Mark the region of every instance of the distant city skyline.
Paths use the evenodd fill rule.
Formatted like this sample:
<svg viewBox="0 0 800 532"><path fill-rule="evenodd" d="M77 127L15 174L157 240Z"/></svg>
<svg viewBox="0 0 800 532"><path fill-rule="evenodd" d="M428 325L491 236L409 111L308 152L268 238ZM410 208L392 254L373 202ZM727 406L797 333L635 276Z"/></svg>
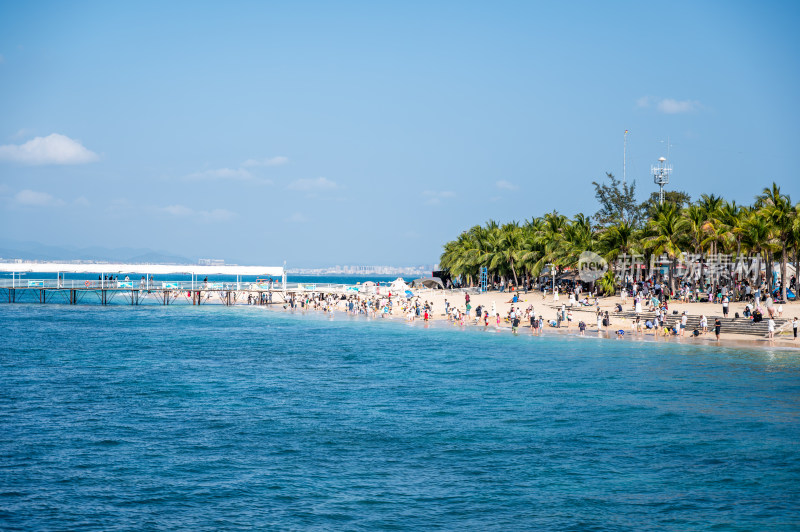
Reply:
<svg viewBox="0 0 800 532"><path fill-rule="evenodd" d="M25 250L10 250L3 247L4 242L0 240L0 263L17 262L60 262L78 264L94 263L99 264L117 263L138 264L195 264L203 266L240 265L280 266L283 264L265 264L241 263L221 258L193 258L169 256L154 250L135 249L137 250L94 248L91 254L82 254L82 250L66 250L62 248L54 248L28 243L30 247ZM287 267L287 272L295 274L321 275L326 274L380 275L429 274L438 268L438 264L396 265L357 264L344 265L324 264L313 267L295 266ZM137 255L130 255L131 251Z"/></svg>
<svg viewBox="0 0 800 532"><path fill-rule="evenodd" d="M0 6L0 215L4 248L15 251L17 242L76 249L127 248L166 257L219 257L231 262L311 268L342 264L430 264L438 262L443 244L474 224L528 219L555 210L570 216L597 211L592 182L602 180L607 171L622 177L624 131L628 130L626 180L636 182L640 201L657 191L649 168L663 155L674 168L668 190L715 194L745 204L774 180L796 201L800 198L800 180L793 177L800 118L800 49L796 35L800 5L793 2L741 3L695 2L549 4L513 1L493 4L321 3L5 3Z"/></svg>

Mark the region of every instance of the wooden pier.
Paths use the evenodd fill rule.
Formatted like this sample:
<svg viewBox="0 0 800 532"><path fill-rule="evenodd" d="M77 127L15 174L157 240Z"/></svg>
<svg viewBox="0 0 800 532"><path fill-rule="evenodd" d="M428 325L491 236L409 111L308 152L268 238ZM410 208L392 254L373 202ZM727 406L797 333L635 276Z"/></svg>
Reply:
<svg viewBox="0 0 800 532"><path fill-rule="evenodd" d="M124 299L125 303L134 306L150 301L165 305L180 303L196 305L218 303L228 306L246 301L252 304L283 303L299 287L287 285L284 267L243 266L221 265L216 266L192 265L26 262L0 262L0 273L10 274L10 278L0 279L0 302L15 303L65 303L71 305L96 302L106 306L116 299ZM167 275L188 275L191 280L161 280ZM235 277L237 281L208 281L209 276ZM82 274L86 274L83 279L67 278ZM131 280L131 276L141 276L141 280ZM92 274L97 278L87 278Z"/></svg>
<svg viewBox="0 0 800 532"><path fill-rule="evenodd" d="M253 282L192 284L187 282L174 281L145 284L130 282L99 281L43 280L37 280L12 283L6 280L0 281L0 301L8 303L62 303L72 305L95 302L105 306L116 300L123 299L126 304L135 306L150 301L165 305L176 303L198 305L210 303L216 303L228 306L247 301L251 304L262 304L283 303L299 290L297 285L272 287Z"/></svg>

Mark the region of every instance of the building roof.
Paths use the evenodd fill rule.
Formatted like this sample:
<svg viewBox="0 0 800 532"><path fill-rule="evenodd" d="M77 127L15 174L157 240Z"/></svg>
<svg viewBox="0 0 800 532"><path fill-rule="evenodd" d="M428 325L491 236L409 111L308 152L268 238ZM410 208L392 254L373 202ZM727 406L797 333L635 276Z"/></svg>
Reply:
<svg viewBox="0 0 800 532"><path fill-rule="evenodd" d="M194 274L199 276L212 275L268 276L282 276L284 272L284 267L216 265L145 264L103 263L69 263L47 262L0 262L0 272L31 273L79 273L102 274L119 274L126 273L160 275L173 274Z"/></svg>

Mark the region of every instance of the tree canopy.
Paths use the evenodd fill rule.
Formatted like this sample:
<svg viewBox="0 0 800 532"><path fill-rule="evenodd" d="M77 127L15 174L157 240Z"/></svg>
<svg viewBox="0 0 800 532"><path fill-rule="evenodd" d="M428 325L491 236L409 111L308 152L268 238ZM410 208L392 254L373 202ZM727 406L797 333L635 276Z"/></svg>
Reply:
<svg viewBox="0 0 800 532"><path fill-rule="evenodd" d="M776 183L764 188L752 205L744 206L712 194L704 194L694 203L686 192L666 191L664 205L659 204L656 192L646 202L636 203L634 183L624 184L608 172L604 183L593 182L599 208L592 217L579 213L570 218L555 211L520 222L514 221L503 224L491 220L483 226L476 225L463 232L454 240L446 243L440 261L441 266L470 286L478 281L480 268L486 267L491 278L501 278L519 284L537 276L549 265L559 270L576 267L582 252L591 251L611 261L626 255L665 256L669 261L668 274L671 288L675 288L676 262L687 253L749 255L766 266L766 283L773 285L772 264L780 260L780 278L787 281L787 264L793 260L796 271L800 266L800 203L795 205ZM614 283L604 278L602 285L605 290L614 290ZM760 266L750 281L760 284ZM783 282L781 295L785 299L788 282Z"/></svg>

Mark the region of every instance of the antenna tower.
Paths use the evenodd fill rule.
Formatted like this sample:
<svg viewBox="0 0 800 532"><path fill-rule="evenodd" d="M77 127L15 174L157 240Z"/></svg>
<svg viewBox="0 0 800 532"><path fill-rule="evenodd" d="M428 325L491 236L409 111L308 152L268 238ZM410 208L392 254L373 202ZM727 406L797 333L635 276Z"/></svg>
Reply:
<svg viewBox="0 0 800 532"><path fill-rule="evenodd" d="M664 186L669 183L669 178L672 171L671 165L666 165L666 158L660 157L658 160L658 166L650 166L654 177L654 183L660 186L659 195L659 204L663 204L664 198Z"/></svg>

